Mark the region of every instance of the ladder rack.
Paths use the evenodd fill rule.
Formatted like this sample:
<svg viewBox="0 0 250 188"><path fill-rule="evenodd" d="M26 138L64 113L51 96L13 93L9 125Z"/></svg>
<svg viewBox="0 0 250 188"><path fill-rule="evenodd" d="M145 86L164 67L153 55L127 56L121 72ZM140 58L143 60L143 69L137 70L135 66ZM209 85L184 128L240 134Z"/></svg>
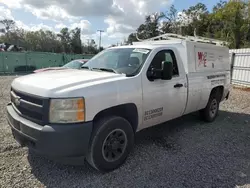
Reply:
<svg viewBox="0 0 250 188"><path fill-rule="evenodd" d="M184 36L172 33L168 33L164 34L158 36L143 40L138 38L138 36L136 32L136 37L139 42L154 43L153 41L158 41L163 40L162 43L165 40L169 41L170 40L182 40L198 42L203 43L207 43L216 45L221 46L227 45L227 42L225 41L218 40L210 38L203 37L197 36Z"/></svg>

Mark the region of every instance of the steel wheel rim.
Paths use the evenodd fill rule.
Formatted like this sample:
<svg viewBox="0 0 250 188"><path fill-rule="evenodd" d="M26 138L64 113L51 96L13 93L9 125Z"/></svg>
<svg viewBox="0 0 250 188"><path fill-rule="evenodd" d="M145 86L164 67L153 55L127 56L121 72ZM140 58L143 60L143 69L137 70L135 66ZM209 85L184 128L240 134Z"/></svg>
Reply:
<svg viewBox="0 0 250 188"><path fill-rule="evenodd" d="M123 130L119 129L116 129L111 132L110 132L103 142L102 151L103 158L108 162L112 162L116 161L121 158L121 157L124 153L127 145L127 138L126 134Z"/></svg>
<svg viewBox="0 0 250 188"><path fill-rule="evenodd" d="M217 100L215 99L213 99L211 103L209 113L210 113L210 117L214 117L216 115L218 108Z"/></svg>

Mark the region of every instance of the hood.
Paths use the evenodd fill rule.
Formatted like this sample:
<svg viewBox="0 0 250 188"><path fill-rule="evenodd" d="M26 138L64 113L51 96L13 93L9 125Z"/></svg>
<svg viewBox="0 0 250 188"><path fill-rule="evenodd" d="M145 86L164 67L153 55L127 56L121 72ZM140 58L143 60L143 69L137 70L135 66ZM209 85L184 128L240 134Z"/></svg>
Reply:
<svg viewBox="0 0 250 188"><path fill-rule="evenodd" d="M90 86L104 82L112 81L127 77L122 74L118 74L107 72L91 71L87 70L67 69L63 70L59 70L53 71L54 70L38 73L40 74L32 74L20 77L15 79L12 83L12 87L17 90L23 92L39 96L48 97L54 97L55 93L59 93L63 90L70 90L69 88L75 89L80 87L82 88L88 86Z"/></svg>
<svg viewBox="0 0 250 188"><path fill-rule="evenodd" d="M32 72L34 72L35 73L47 71L52 70L61 70L66 68L62 67L48 67L50 68L46 68L38 69Z"/></svg>

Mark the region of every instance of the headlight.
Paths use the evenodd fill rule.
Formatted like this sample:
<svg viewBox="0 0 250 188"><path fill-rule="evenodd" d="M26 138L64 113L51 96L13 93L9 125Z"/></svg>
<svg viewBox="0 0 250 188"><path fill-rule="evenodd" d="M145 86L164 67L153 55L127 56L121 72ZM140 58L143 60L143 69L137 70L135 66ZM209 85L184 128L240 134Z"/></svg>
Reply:
<svg viewBox="0 0 250 188"><path fill-rule="evenodd" d="M74 98L70 99L51 99L50 103L50 107L49 118L50 123L76 123L85 121L85 102L83 98Z"/></svg>

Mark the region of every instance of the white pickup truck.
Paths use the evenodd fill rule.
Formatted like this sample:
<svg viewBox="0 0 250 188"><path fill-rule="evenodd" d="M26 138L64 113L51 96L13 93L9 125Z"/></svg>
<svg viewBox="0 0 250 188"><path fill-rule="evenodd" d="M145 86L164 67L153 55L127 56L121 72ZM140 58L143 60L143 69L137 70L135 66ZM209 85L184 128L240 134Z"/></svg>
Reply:
<svg viewBox="0 0 250 188"><path fill-rule="evenodd" d="M27 146L41 154L54 158L72 158L84 156L91 165L98 170L105 172L113 170L121 166L125 161L133 147L135 132L171 120L196 111L200 112L205 121L210 122L214 121L218 113L220 102L229 96L230 86L230 72L229 49L219 45L180 39L166 40L138 42L133 45L110 48L103 51L87 62L81 70L61 70L37 73L16 78L11 85L11 101L7 106L8 121L13 133L14 138L23 146Z"/></svg>

